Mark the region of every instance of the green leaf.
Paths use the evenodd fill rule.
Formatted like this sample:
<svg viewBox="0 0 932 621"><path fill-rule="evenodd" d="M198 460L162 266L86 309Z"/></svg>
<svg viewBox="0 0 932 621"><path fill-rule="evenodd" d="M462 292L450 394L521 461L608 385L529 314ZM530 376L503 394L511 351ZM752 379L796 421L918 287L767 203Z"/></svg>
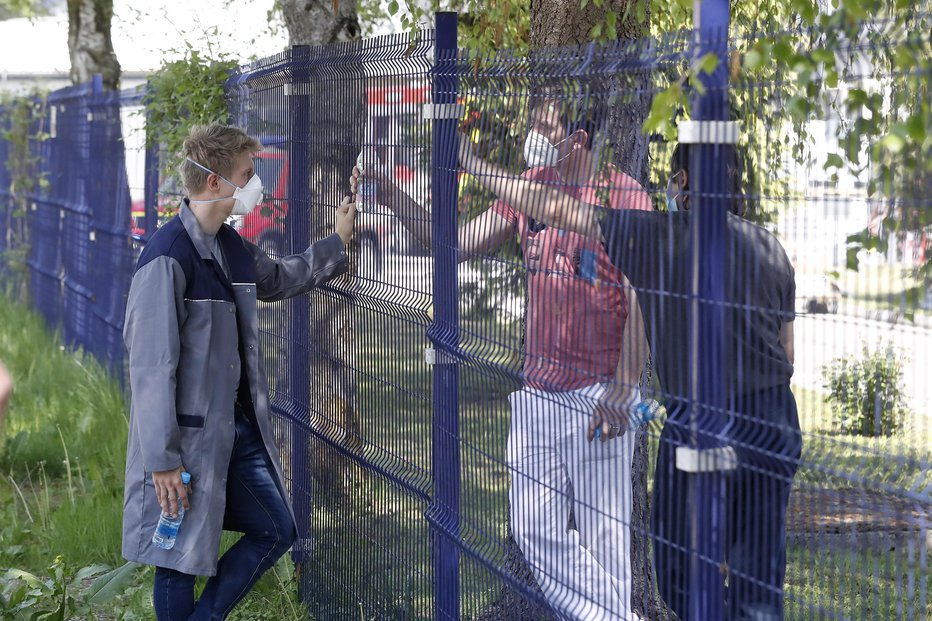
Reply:
<svg viewBox="0 0 932 621"><path fill-rule="evenodd" d="M835 58L834 52L826 49L816 49L811 52L812 59L819 63L829 64L834 64Z"/></svg>
<svg viewBox="0 0 932 621"><path fill-rule="evenodd" d="M829 153L826 159L826 162L823 167L824 170L828 170L830 168L842 168L844 165L844 161L842 157L836 153Z"/></svg>
<svg viewBox="0 0 932 621"><path fill-rule="evenodd" d="M41 588L43 584L42 580L33 574L22 570L13 568L4 573L4 582L10 581L18 579L24 581L30 588Z"/></svg>
<svg viewBox="0 0 932 621"><path fill-rule="evenodd" d="M718 56L714 52L709 52L698 60L695 66L697 71L709 74L713 73L717 67L719 62Z"/></svg>
<svg viewBox="0 0 932 621"><path fill-rule="evenodd" d="M638 1L635 7L635 15L638 22L642 24L646 22L647 18L647 11L645 7L646 2L642 2Z"/></svg>
<svg viewBox="0 0 932 621"><path fill-rule="evenodd" d="M123 593L133 582L139 563L127 562L126 564L107 573L96 579L91 585L86 593L87 600L92 604L99 604L104 603Z"/></svg>
<svg viewBox="0 0 932 621"><path fill-rule="evenodd" d="M793 0L792 5L793 9L798 12L801 18L808 24L813 24L818 13L815 3L810 0Z"/></svg>
<svg viewBox="0 0 932 621"><path fill-rule="evenodd" d="M909 137L914 141L921 144L926 139L926 130L924 120L920 114L916 114L908 119L905 124Z"/></svg>
<svg viewBox="0 0 932 621"><path fill-rule="evenodd" d="M760 52L753 48L746 52L743 59L743 64L746 71L753 71L758 69L763 64L763 56Z"/></svg>
<svg viewBox="0 0 932 621"><path fill-rule="evenodd" d="M388 15L393 16L397 14L399 9L399 4L397 0L391 0L388 6Z"/></svg>
<svg viewBox="0 0 932 621"><path fill-rule="evenodd" d="M773 47L773 54L776 59L786 64L789 64L789 62L794 53L792 48L786 40L780 40L775 43Z"/></svg>
<svg viewBox="0 0 932 621"><path fill-rule="evenodd" d="M100 573L108 571L110 567L103 565L92 565L81 568L77 571L72 581L72 586L79 585L84 580Z"/></svg>
<svg viewBox="0 0 932 621"><path fill-rule="evenodd" d="M589 2L589 0L581 0L580 10L581 9L585 9Z"/></svg>
<svg viewBox="0 0 932 621"><path fill-rule="evenodd" d="M866 104L868 100L868 96L865 90L856 88L848 90L848 104L850 109L856 106L862 106Z"/></svg>
<svg viewBox="0 0 932 621"><path fill-rule="evenodd" d="M847 248L846 255L846 265L847 269L854 271L859 271L859 263L858 254L861 249L859 246L852 246Z"/></svg>
<svg viewBox="0 0 932 621"><path fill-rule="evenodd" d="M892 153L896 154L900 152L906 144L906 141L899 135L895 133L889 133L880 140L878 144L882 148Z"/></svg>

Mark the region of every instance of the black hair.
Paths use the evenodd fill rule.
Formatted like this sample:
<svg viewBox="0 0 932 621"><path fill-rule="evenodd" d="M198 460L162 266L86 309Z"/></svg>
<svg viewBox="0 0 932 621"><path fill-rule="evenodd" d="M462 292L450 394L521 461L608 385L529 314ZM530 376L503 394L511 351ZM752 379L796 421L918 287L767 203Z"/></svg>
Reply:
<svg viewBox="0 0 932 621"><path fill-rule="evenodd" d="M743 148L736 145L726 144L720 146L722 157L725 163L728 182L726 193L731 198L730 210L733 214L745 217L750 210L749 190L753 185L753 172L751 166L746 166L747 159ZM691 149L692 145L685 143L678 143L671 154L670 165L670 175L675 174L681 171L689 171ZM689 174L682 189L687 190L689 186Z"/></svg>

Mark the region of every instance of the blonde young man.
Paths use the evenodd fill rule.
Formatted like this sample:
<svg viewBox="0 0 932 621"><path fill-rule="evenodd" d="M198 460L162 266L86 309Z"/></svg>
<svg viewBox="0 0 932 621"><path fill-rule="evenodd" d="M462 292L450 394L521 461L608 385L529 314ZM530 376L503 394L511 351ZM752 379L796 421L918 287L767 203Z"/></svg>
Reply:
<svg viewBox="0 0 932 621"><path fill-rule="evenodd" d="M513 534L552 609L562 619L631 619L630 516L633 437L608 418L616 403L626 407L637 400L637 363L620 364L627 309L623 278L598 243L572 232L542 225L514 210L507 202L496 201L484 212L458 228L459 261L489 255L517 235L528 271L524 388L510 396L512 415L506 454L511 477L510 508ZM635 180L599 160L606 155L599 132L603 110L594 109L574 120L560 101L546 99L533 106L523 155L529 168L522 177L539 182L568 197L613 209L651 209L650 197ZM388 205L422 244L431 247L429 213L377 171L363 171L379 183L379 202ZM351 182L354 193L360 173L357 169ZM567 529L571 513L578 528ZM597 427L602 429L601 440L593 442ZM638 350L646 357L646 344Z"/></svg>
<svg viewBox="0 0 932 621"><path fill-rule="evenodd" d="M126 473L122 554L126 559L156 566L153 599L157 620L223 620L259 578L290 547L296 536L295 520L285 489L272 430L267 386L259 350L257 300L272 301L300 295L346 271L345 245L353 233L355 206L347 199L336 211L335 234L317 242L301 253L273 260L224 223L232 214L248 214L262 198L262 182L254 171L253 155L262 145L236 127L215 124L192 128L183 146L182 178L188 193L177 216L156 231L139 258L128 297L124 330L132 395ZM160 514L176 515L182 505L185 513L173 547L167 550L152 544ZM218 560L221 530L241 531L244 535ZM195 577L210 576L199 599L195 601ZM190 487L182 484L182 471L191 475Z"/></svg>

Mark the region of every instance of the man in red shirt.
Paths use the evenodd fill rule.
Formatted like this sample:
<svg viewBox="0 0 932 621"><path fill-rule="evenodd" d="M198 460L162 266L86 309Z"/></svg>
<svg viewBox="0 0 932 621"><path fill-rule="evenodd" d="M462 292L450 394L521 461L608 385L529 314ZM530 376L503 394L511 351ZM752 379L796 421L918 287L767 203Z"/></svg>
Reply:
<svg viewBox="0 0 932 621"><path fill-rule="evenodd" d="M629 407L638 404L637 375L644 362L619 365L627 310L624 276L612 265L601 244L576 233L555 229L530 220L500 200L458 229L459 261L492 253L517 235L524 258L528 286L523 389L510 395L512 414L506 455L512 481L510 493L511 522L515 537L553 611L562 619L632 619L630 562L631 464L635 436L603 420L602 401ZM543 100L532 107L524 154L529 168L523 176L555 187L578 200L605 208L651 210L651 199L637 181L599 160L607 153L598 130L604 116L597 106L575 121L560 100ZM377 171L364 171L366 177L379 181L379 202L390 207L420 242L430 248L430 217L427 211ZM646 340L641 336L636 351L646 359ZM354 194L360 173L355 170L351 183ZM577 529L566 527L573 514ZM600 427L601 441L591 442ZM614 394L606 397L606 382Z"/></svg>

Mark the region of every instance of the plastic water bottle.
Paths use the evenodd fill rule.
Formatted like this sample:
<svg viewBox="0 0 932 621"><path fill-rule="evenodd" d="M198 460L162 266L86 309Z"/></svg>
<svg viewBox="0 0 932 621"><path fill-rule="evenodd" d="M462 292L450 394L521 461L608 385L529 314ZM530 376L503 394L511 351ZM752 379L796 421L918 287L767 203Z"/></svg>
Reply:
<svg viewBox="0 0 932 621"><path fill-rule="evenodd" d="M362 212L377 206L377 182L373 179L362 176L358 181L356 201L356 207L357 211ZM356 165L361 173L374 172L379 165L378 155L372 147L364 147L358 155Z"/></svg>
<svg viewBox="0 0 932 621"><path fill-rule="evenodd" d="M660 407L660 403L652 399L650 400L642 400L635 405L631 410L631 414L629 417L629 423L628 430L635 430L640 426L653 420L656 416L656 414ZM594 436L597 440L603 434L601 425L594 431Z"/></svg>
<svg viewBox="0 0 932 621"><path fill-rule="evenodd" d="M173 548L181 524L184 516L184 509L179 499L177 517L173 518L169 514L162 513L152 539L153 545L159 548L168 550ZM181 478L184 485L188 485L191 480L191 475L187 472L181 472Z"/></svg>

